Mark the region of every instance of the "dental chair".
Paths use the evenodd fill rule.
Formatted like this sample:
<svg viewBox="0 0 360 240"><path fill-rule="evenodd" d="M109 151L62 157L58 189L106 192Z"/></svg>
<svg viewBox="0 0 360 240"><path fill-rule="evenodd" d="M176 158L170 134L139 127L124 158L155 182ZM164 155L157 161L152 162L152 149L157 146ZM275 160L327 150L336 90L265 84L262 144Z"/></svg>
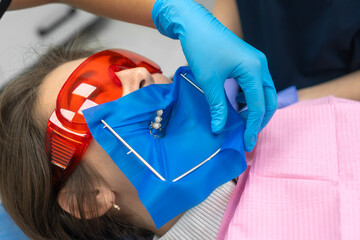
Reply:
<svg viewBox="0 0 360 240"><path fill-rule="evenodd" d="M0 204L0 240L29 240L29 238L23 233L6 212L1 203Z"/></svg>

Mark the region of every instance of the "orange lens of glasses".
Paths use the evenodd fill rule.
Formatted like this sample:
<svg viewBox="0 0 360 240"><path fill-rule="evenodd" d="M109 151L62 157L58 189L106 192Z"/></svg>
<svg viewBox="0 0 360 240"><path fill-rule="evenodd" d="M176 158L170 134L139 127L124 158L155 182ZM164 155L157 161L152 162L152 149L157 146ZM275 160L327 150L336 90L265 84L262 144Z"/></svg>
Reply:
<svg viewBox="0 0 360 240"><path fill-rule="evenodd" d="M157 73L161 73L160 67L150 60L142 56L132 52L120 49L113 49L100 52L93 55L80 64L67 80L60 91L57 98L56 108L48 120L47 135L47 148L53 170L53 188L57 192L83 156L92 138L82 113L85 109L120 98L123 94L123 87L116 73L124 69L140 67L144 67L152 74Z"/></svg>

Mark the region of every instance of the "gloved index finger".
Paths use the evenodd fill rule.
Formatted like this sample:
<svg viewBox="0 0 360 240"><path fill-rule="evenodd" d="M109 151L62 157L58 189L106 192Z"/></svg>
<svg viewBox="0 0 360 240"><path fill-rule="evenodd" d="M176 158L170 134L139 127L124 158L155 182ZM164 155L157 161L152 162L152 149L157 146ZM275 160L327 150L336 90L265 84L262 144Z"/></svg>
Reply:
<svg viewBox="0 0 360 240"><path fill-rule="evenodd" d="M206 79L205 76L201 75L195 70L193 73L195 77L193 80L198 79L198 81L193 81L182 75L183 78L203 93L209 105L211 117L211 124L212 132L218 134L222 132L226 124L228 115L228 109L225 90L224 86L221 80L219 83L218 78L213 79L213 75Z"/></svg>

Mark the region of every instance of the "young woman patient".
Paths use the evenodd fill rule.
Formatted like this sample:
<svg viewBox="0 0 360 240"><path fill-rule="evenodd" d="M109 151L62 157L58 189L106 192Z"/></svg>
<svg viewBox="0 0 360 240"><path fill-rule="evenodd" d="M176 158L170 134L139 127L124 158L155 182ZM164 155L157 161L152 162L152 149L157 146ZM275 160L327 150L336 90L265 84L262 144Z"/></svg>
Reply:
<svg viewBox="0 0 360 240"><path fill-rule="evenodd" d="M314 234L314 239L338 239L340 232L348 239L359 239L360 233L358 229L360 220L359 207L360 152L358 145L360 133L359 122L360 103L329 97L312 101L303 101L277 112L269 124L260 134L257 146L247 159L252 162L250 170L240 176L235 193L228 204L235 185L230 181L217 188L200 204L173 218L160 228L156 227L155 222L144 205L138 190L115 162L97 142L93 138L77 142L83 143L88 140L89 144L86 150L75 144L80 152L74 154L77 165L72 165L64 171L57 168L68 160L67 150L59 152L54 130L64 131L55 127L57 120L50 117L59 106L56 105L57 97L61 95L61 106L72 106L73 101L61 88L68 83L74 83L78 80L83 83L87 83L98 73L105 73L94 59L85 60L94 53L70 47L52 50L40 59L38 63L5 86L0 95L0 195L4 207L21 229L33 239L151 239L155 233L155 239L220 239L287 239L303 239L302 233ZM111 96L118 98L148 85L172 83L169 79L160 74L158 66L145 58L125 53L142 67L131 66L125 63L118 69L113 69L122 86L117 92L115 87L107 88ZM214 178L233 168L240 159L236 158L234 162L204 177L207 182L200 187L206 188ZM83 97L94 90L86 84L82 91L69 88ZM79 111L72 116L68 108L63 114L70 119L77 119ZM90 67L75 78L79 65ZM170 208L160 205L160 211L168 212ZM137 96L149 87L127 96ZM116 62L117 57L109 57L107 61ZM47 125L49 118L53 124L51 130ZM53 144L50 153L46 142ZM223 165L227 158L222 156L220 160ZM232 139L237 145L240 141Z"/></svg>
<svg viewBox="0 0 360 240"><path fill-rule="evenodd" d="M145 239L164 235L181 217L185 222L186 217L179 215L159 229L155 225L150 215L138 197L138 192L110 157L95 140L91 140L81 159L70 173L54 174L54 166L50 162L46 144L47 126L48 120L56 107L56 101L60 90L73 71L94 52L75 49L74 47L54 48L42 57L39 62L4 87L0 96L0 128L1 134L0 155L0 194L4 207L19 227L32 239ZM145 67L137 67L122 70L115 73L122 83L122 96L152 84L164 84L172 82L158 71ZM214 239L227 203L234 187L233 182L221 186L216 200L222 207L211 214L220 214L216 224L208 231L207 227L196 227L196 221L192 221L190 225L197 230L192 233L191 226L186 234L190 237L194 234L199 235L198 231ZM209 221L211 217L204 215Z"/></svg>

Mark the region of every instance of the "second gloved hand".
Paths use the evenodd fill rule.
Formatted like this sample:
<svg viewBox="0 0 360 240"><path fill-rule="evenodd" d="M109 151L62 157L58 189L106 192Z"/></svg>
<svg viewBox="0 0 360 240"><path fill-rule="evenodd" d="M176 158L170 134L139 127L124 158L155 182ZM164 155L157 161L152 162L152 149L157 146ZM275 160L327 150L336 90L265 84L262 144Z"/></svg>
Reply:
<svg viewBox="0 0 360 240"><path fill-rule="evenodd" d="M255 145L257 133L267 124L277 107L276 91L268 69L266 57L262 53L246 43L239 38L224 26L210 13L205 8L191 0L157 0L154 5L152 13L153 20L158 30L163 34L174 39L180 39L183 50L190 67L194 74L196 79L196 83L204 92L210 106L212 118L212 130L216 133L221 132L225 125L228 112L224 87L224 81L228 78L235 78L237 82L244 92L248 108L248 116L246 120L246 129L244 135L245 147L247 151L251 151Z"/></svg>

